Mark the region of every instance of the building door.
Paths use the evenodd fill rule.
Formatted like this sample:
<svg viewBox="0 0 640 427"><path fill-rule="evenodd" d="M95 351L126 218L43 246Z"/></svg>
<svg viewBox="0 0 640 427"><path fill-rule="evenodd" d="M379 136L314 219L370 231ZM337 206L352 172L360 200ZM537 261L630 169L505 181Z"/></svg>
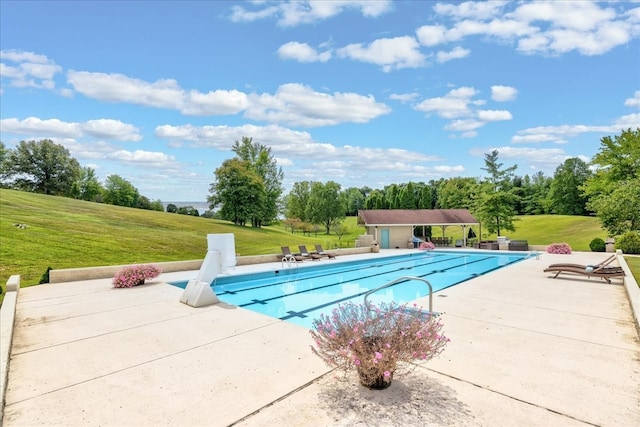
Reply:
<svg viewBox="0 0 640 427"><path fill-rule="evenodd" d="M380 230L381 241L380 242L380 248L383 249L389 249L389 228L385 228Z"/></svg>

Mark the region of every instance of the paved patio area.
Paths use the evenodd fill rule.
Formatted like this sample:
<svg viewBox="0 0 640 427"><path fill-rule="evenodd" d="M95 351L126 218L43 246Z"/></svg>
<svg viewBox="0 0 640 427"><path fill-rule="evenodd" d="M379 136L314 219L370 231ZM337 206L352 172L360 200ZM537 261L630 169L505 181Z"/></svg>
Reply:
<svg viewBox="0 0 640 427"><path fill-rule="evenodd" d="M569 256L544 254L434 294L434 309L443 313L444 332L452 340L440 357L418 367L411 375L395 378L389 390L372 392L358 385L355 377L338 378L308 349L311 342L307 329L222 303L198 309L179 303L182 290L163 282L193 278L197 272L167 273L152 283L129 289L113 289L108 279L35 286L19 290L3 424L7 427L43 425L138 426L174 425L179 426L354 426L489 426L640 426L640 342L622 281L609 285L599 280L580 277L553 279L541 270L553 262L594 263L603 260L605 254L577 253Z"/></svg>

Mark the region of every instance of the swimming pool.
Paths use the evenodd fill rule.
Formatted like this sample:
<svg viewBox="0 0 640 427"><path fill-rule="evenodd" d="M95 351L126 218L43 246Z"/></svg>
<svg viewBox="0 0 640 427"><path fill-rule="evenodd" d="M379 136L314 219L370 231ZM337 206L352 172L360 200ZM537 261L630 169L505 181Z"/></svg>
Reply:
<svg viewBox="0 0 640 427"><path fill-rule="evenodd" d="M313 320L323 313L328 313L339 303L348 301L363 303L364 293L404 276L420 277L429 281L435 292L525 259L529 254L516 252L500 253L445 251L421 251L408 254L349 261L321 260L309 266L305 263L299 267L284 265L281 269L265 272L217 277L213 284L214 291L221 301L310 328ZM371 302L392 301L406 303L428 295L428 287L421 281L412 280L401 282L372 294L368 298ZM187 281L170 283L185 289Z"/></svg>

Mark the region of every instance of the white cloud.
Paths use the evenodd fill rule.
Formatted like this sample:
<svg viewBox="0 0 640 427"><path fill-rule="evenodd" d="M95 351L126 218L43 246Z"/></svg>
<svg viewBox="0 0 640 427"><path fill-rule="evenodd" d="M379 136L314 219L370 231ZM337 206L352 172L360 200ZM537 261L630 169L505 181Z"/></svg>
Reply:
<svg viewBox="0 0 640 427"><path fill-rule="evenodd" d="M629 128L640 128L640 113L636 113L632 114L626 115L617 119L612 127L612 131L618 134L620 130L625 130Z"/></svg>
<svg viewBox="0 0 640 427"><path fill-rule="evenodd" d="M144 165L144 167L164 168L175 163L175 159L174 157L161 152L153 152L141 150L132 151L122 150L118 150L108 155L107 158L112 160L116 160L125 163L132 163L140 165Z"/></svg>
<svg viewBox="0 0 640 427"><path fill-rule="evenodd" d="M479 110L477 113L477 117L481 120L487 122L499 121L510 120L513 118L510 112L505 110Z"/></svg>
<svg viewBox="0 0 640 427"><path fill-rule="evenodd" d="M118 102L124 102L160 108L174 109L178 110L182 107L184 92L173 79L158 80L152 83L137 79L131 78L121 74L112 74L70 70L67 74L68 81L76 91L88 97L103 101Z"/></svg>
<svg viewBox="0 0 640 427"><path fill-rule="evenodd" d="M459 132L465 132L474 130L479 128L485 125L485 122L479 120L471 119L466 119L462 120L456 120L452 121L444 127L445 130L449 130Z"/></svg>
<svg viewBox="0 0 640 427"><path fill-rule="evenodd" d="M160 108L172 109L177 110L186 115L199 116L219 114L236 114L248 106L247 95L236 90L218 90L206 93L195 91L188 92L181 88L174 79L161 79L151 83L119 74L96 73L70 70L67 75L68 81L76 91L88 97L103 101L116 102L123 102Z"/></svg>
<svg viewBox="0 0 640 427"><path fill-rule="evenodd" d="M89 136L96 138L103 138L118 141L139 141L141 137L137 128L131 124L127 124L117 120L105 119L91 120L82 123L74 122L65 122L58 119L42 119L35 117L29 117L22 120L14 118L9 118L0 120L0 125L3 133L29 135L36 138L81 138Z"/></svg>
<svg viewBox="0 0 640 427"><path fill-rule="evenodd" d="M629 98L625 101L624 105L626 106L640 108L640 89L639 91L635 91L633 98Z"/></svg>
<svg viewBox="0 0 640 427"><path fill-rule="evenodd" d="M39 55L34 53L14 50L0 50L0 76L4 79L9 79L9 86L20 87L28 87L41 88L51 90L55 88L55 84L54 80L55 75L61 72L62 68L43 55Z"/></svg>
<svg viewBox="0 0 640 427"><path fill-rule="evenodd" d="M504 1L465 1L467 2L455 3L438 3L434 6L434 10L437 14L450 16L457 19L488 19L501 13L502 9L508 2Z"/></svg>
<svg viewBox="0 0 640 427"><path fill-rule="evenodd" d="M410 102L416 99L419 95L420 94L413 92L415 93L395 94L395 93L390 95L388 99L399 101L405 103Z"/></svg>
<svg viewBox="0 0 640 427"><path fill-rule="evenodd" d="M511 101L515 99L517 95L518 91L516 88L509 86L495 85L491 86L491 90L492 94L491 96L494 101L500 102Z"/></svg>
<svg viewBox="0 0 640 427"><path fill-rule="evenodd" d="M136 127L130 124L124 123L118 120L108 119L98 119L96 120L90 120L80 124L80 128L84 134L96 138L120 141L138 141L142 139L142 137Z"/></svg>
<svg viewBox="0 0 640 427"><path fill-rule="evenodd" d="M421 45L426 46L434 46L447 42L445 35L447 29L441 25L424 25L426 26L419 27L416 31L416 35Z"/></svg>
<svg viewBox="0 0 640 427"><path fill-rule="evenodd" d="M537 169L550 170L554 169L557 165L562 164L568 158L581 156L569 156L563 149L557 148L540 148L503 146L494 148L487 150L482 154L489 153L495 149L498 150L500 159L505 160L510 160L514 163L520 165L530 165Z"/></svg>
<svg viewBox="0 0 640 427"><path fill-rule="evenodd" d="M280 46L277 52L281 59L292 59L301 62L327 62L331 57L331 52L327 51L320 53L305 43L294 42L290 42Z"/></svg>
<svg viewBox="0 0 640 427"><path fill-rule="evenodd" d="M201 116L220 115L235 114L240 112L249 106L248 98L246 94L237 90L217 90L204 93L192 90L185 97L185 101L181 110L182 114L193 116Z"/></svg>
<svg viewBox="0 0 640 427"><path fill-rule="evenodd" d="M445 96L425 99L414 107L415 110L427 113L435 113L441 117L450 119L467 116L471 114L471 110L470 105L473 104L472 97L476 95L477 91L473 88L469 87L461 87L448 92Z"/></svg>
<svg viewBox="0 0 640 427"><path fill-rule="evenodd" d="M372 63L381 66L383 71L388 72L395 69L412 68L421 67L425 65L425 56L420 52L418 43L415 38L407 36L402 37L377 39L367 45L359 43L348 45L337 50L338 57L347 58L361 62Z"/></svg>
<svg viewBox="0 0 640 427"><path fill-rule="evenodd" d="M485 100L473 98L479 93L476 89L471 87L461 87L449 91L445 96L426 99L414 106L415 110L424 112L429 116L432 112L443 118L452 120L443 127L447 131L459 132L459 136L465 138L473 138L477 136L477 130L490 122L512 120L512 114L506 110L479 109L478 107L486 104ZM493 86L492 91L494 98L498 93L498 98L505 99L514 95L515 89L502 86Z"/></svg>
<svg viewBox="0 0 640 427"><path fill-rule="evenodd" d="M308 87L301 84L290 83L281 85L275 94L250 95L251 105L244 114L247 118L269 122L309 127L325 126L348 122L357 123L365 123L382 115L388 114L391 110L385 104L377 102L373 96L365 96L353 93L338 93L330 94L317 92Z"/></svg>
<svg viewBox="0 0 640 427"><path fill-rule="evenodd" d="M568 138L572 138L584 133L615 134L624 129L631 128L640 127L640 114L631 114L633 115L624 116L616 120L615 124L607 126L579 125L543 126L521 130L512 138L512 142L517 143L552 142L562 144L566 143Z"/></svg>
<svg viewBox="0 0 640 427"><path fill-rule="evenodd" d="M354 93L338 93L330 94L318 92L300 84L292 83L281 85L275 94L248 94L235 90L219 90L203 93L194 90L187 92L181 88L175 80L161 80L151 83L118 74L93 73L69 71L69 81L77 91L89 97L104 101L124 102L160 108L175 109L185 115L200 116L235 114L243 111L246 118L274 123L312 127L332 125L348 122L364 123L392 111L385 104L377 102L372 95L365 96Z"/></svg>
<svg viewBox="0 0 640 427"><path fill-rule="evenodd" d="M391 10L393 6L391 0L379 0L375 1L365 0L336 0L332 1L279 1L274 3L260 2L253 2L257 10L248 10L243 6L233 6L231 20L235 22L251 22L272 17L277 17L279 26L289 27L317 22L336 16L348 9L354 9L360 12L364 17L376 17Z"/></svg>
<svg viewBox="0 0 640 427"><path fill-rule="evenodd" d="M471 51L458 46L452 50L448 52L440 51L436 53L436 58L439 63L443 63L455 59L460 59L468 56Z"/></svg>
<svg viewBox="0 0 640 427"><path fill-rule="evenodd" d="M289 159L286 161L305 160L340 161L347 162L351 165L358 164L368 164L372 162L420 162L435 161L439 158L403 149L391 148L373 148L347 145L339 147L332 144L315 142L309 133L296 131L274 125L264 126L245 125L236 127L225 126L163 125L157 127L155 133L156 137L170 141L189 142L193 147L212 148L219 150L230 151L232 145L229 141L240 140L243 136L252 135L253 140L270 147L275 157Z"/></svg>
<svg viewBox="0 0 640 427"><path fill-rule="evenodd" d="M594 2L580 1L545 1L513 3L505 2L476 2L469 1L461 3L439 3L434 6L434 11L445 19L448 18L453 22L446 26L443 22L438 25L429 25L418 28L416 34L421 44L425 46L434 46L445 43L460 42L470 36L485 36L485 40L496 39L503 43L515 44L520 52L527 54L558 55L576 51L584 55L600 55L628 42L632 38L640 35L640 13L633 9L620 14L612 7Z"/></svg>

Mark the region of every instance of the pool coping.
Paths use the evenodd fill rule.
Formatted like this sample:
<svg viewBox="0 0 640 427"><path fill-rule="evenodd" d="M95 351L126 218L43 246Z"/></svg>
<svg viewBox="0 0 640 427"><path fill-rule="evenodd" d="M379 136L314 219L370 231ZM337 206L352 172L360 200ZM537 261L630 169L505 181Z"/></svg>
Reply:
<svg viewBox="0 0 640 427"><path fill-rule="evenodd" d="M5 394L7 390L5 381L12 382L16 378L11 376L10 365L11 360L9 356L14 335L14 328L17 318L20 314L20 295L18 289L9 292L5 297L5 302L2 307L1 311L2 327L3 327L2 334L2 366L0 366L2 379L2 411L4 416ZM623 257L618 256L618 261L627 274L627 278L624 282L625 293L628 305L631 311L636 331L636 336L640 328L638 324L638 292L640 292ZM580 258L589 258L589 261L594 258L594 254L584 253L574 253L573 259ZM244 420L241 422L251 424L250 419L258 420L260 417L252 418L253 417L245 418L252 413L243 415L245 417L238 417L237 420ZM315 381L324 376L329 370L323 370L319 368L315 375ZM64 284L56 284L55 287L64 287L70 284L66 283ZM289 398L295 395L295 390L290 394L285 395ZM268 322L264 325L265 329L271 326ZM266 408L275 403L275 401L263 407ZM36 289L32 289L29 293L33 293ZM319 375L316 374L321 371L325 372ZM9 424L15 421L15 417ZM22 290L27 291L30 287ZM563 256L564 261L567 256ZM12 326L7 329L7 325ZM266 413L261 410L261 414ZM168 277L165 281L169 281ZM596 280L592 282L598 283ZM636 345L637 343L637 335L636 337ZM278 418L274 416L274 419ZM178 273L183 274L184 272Z"/></svg>

